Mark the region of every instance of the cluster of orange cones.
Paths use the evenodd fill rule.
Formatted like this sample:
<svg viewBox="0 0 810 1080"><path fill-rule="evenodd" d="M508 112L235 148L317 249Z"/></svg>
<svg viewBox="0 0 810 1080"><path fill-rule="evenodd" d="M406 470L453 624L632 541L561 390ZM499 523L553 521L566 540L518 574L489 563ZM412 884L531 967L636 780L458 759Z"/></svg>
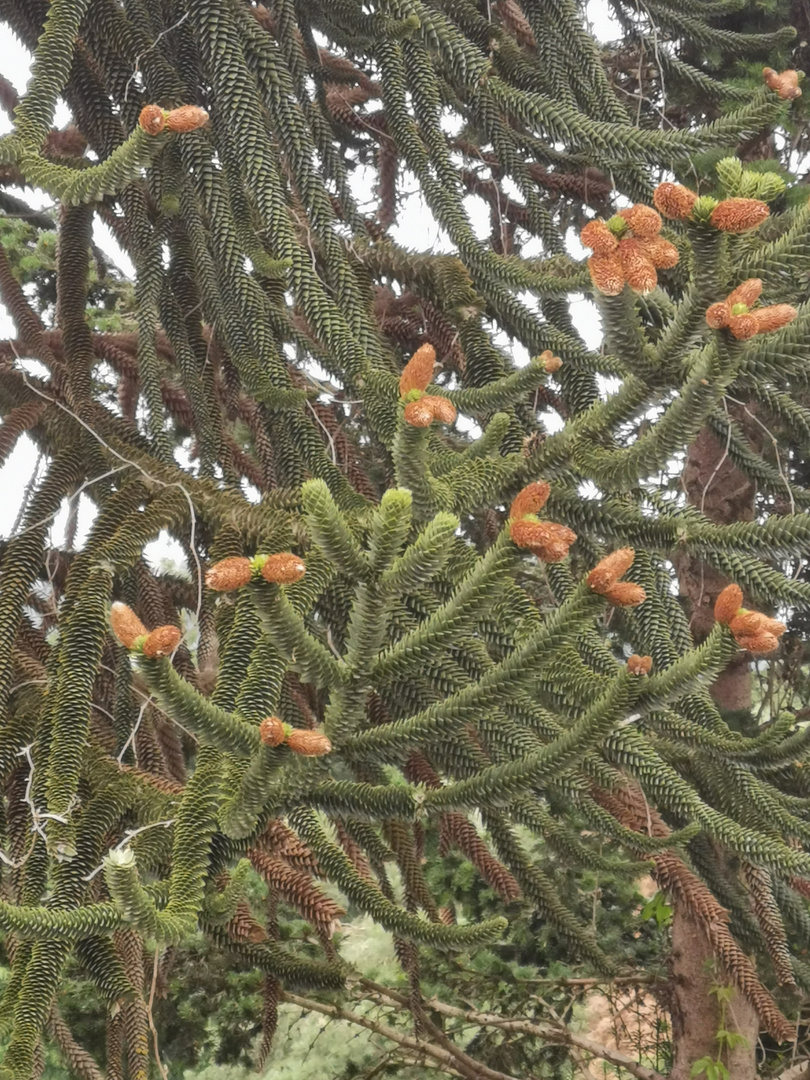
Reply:
<svg viewBox="0 0 810 1080"><path fill-rule="evenodd" d="M263 719L259 728L260 739L264 745L273 748L283 744L287 746L292 752L301 756L316 757L325 755L331 752L332 747L329 739L323 734L314 730L293 728L274 715Z"/></svg>
<svg viewBox="0 0 810 1080"><path fill-rule="evenodd" d="M779 639L786 631L786 624L761 613L743 608L743 592L737 584L730 584L723 589L717 598L714 609L715 620L728 626L738 646L755 654L765 654L775 651L779 645Z"/></svg>
<svg viewBox="0 0 810 1080"><path fill-rule="evenodd" d="M455 406L448 398L437 395L429 395L424 393L432 380L436 357L435 349L431 344L425 343L419 347L404 368L400 379L399 388L400 398L407 401L404 411L404 419L407 424L414 427L429 427L435 419L445 423L451 423L455 420L457 413Z"/></svg>
<svg viewBox="0 0 810 1080"><path fill-rule="evenodd" d="M752 310L752 306L760 296L762 289L762 281L756 277L740 283L724 300L711 305L706 312L706 322L713 329L728 328L732 335L739 340L746 340L756 335L772 332L786 326L797 317L798 311L789 304L778 304Z"/></svg>
<svg viewBox="0 0 810 1080"><path fill-rule="evenodd" d="M584 246L591 248L595 254L587 261L590 275L596 288L605 295L618 295L627 283L635 292L643 294L652 290L657 285L657 269L674 267L680 255L674 245L659 235L662 225L661 215L655 210L643 204L637 204L620 212L606 222L598 220L590 221L583 229L580 238Z"/></svg>
<svg viewBox="0 0 810 1080"><path fill-rule="evenodd" d="M207 123L209 116L205 110L197 106L187 105L171 110L166 110L155 104L151 104L144 107L139 114L139 127L149 135L156 135L164 131L176 133L183 133L192 131L202 127Z"/></svg>

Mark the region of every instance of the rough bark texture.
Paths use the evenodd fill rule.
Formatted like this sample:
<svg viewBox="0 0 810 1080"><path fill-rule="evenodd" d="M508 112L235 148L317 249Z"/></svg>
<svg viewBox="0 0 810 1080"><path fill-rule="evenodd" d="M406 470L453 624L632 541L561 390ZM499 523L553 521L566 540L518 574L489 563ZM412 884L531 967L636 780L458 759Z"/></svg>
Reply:
<svg viewBox="0 0 810 1080"><path fill-rule="evenodd" d="M673 916L671 965L672 985L670 1008L672 1025L673 1065L669 1080L688 1080L693 1063L707 1055L717 1056L716 1032L720 1026L720 1011L716 997L711 994L712 983L717 980L725 981L724 973L712 971L712 955L707 938L699 922L687 912L676 908ZM723 1059L733 1080L755 1080L757 1074L755 1056L759 1023L755 1011L745 999L736 994L727 1007L726 1023L729 1030L739 1032L748 1042L723 1055Z"/></svg>
<svg viewBox="0 0 810 1080"><path fill-rule="evenodd" d="M682 483L690 503L696 506L712 521L719 524L753 520L755 488L752 482L738 470L726 455L725 449L708 429L703 429L688 451L682 478ZM713 608L717 595L729 581L703 561L684 555L677 563L681 593L688 601L693 634L698 642L706 637L713 626ZM737 713L749 709L751 704L751 684L748 655L741 652L716 681L710 692L723 712Z"/></svg>
<svg viewBox="0 0 810 1080"><path fill-rule="evenodd" d="M716 998L710 993L713 980L727 981L723 972L712 973L716 966L709 942L699 922L678 904L673 911L671 968L672 982L671 1014L673 1049L673 1067L670 1080L688 1080L693 1062L717 1052L716 1034L720 1021L720 1011ZM728 459L725 449L708 429L703 429L689 448L681 481L689 502L718 524L754 519L755 487ZM706 637L713 625L713 607L718 594L729 581L701 560L685 557L678 560L677 566L681 595L688 601L693 634L698 641ZM755 1010L738 993L728 1006L727 1027L744 1035L748 1043L733 1050L725 1061L734 1080L753 1080L756 1076L755 1050L759 1025ZM748 653L740 652L716 681L710 690L719 708L726 714L744 713L751 707L751 681Z"/></svg>

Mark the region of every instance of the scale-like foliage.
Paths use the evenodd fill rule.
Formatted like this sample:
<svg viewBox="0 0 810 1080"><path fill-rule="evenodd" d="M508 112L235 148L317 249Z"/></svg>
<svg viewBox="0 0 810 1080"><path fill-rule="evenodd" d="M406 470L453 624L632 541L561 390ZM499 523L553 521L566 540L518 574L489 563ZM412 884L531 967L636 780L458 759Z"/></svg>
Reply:
<svg viewBox="0 0 810 1080"><path fill-rule="evenodd" d="M147 1076L142 948L176 945L197 930L265 974L265 1058L284 988L340 989L349 973L330 939L342 908L313 878L322 876L394 937L418 1032L429 1032L419 993L419 947L464 952L507 939L515 909L535 909L578 959L611 974L622 964L560 895L553 862L634 876L645 859L661 887L705 926L718 963L778 1042L793 1036L771 990L809 982L791 942L805 931L810 855L806 733L794 708L806 678L803 640L758 610L806 610L809 479L761 435L779 423L806 451L809 213L778 170L745 167L737 152L748 140L787 122L800 83L789 72L743 90L693 65L676 40L735 59L779 53L793 33L739 34L722 25L737 3L614 3L630 42L656 56L660 86L721 102L705 124L668 128L629 111L574 3L333 2L2 0L0 14L36 55L31 81L0 148L4 182L31 184L65 205L59 221L57 325L46 328L1 252L0 291L20 335L0 351L0 454L27 432L47 460L17 532L0 548L0 765L6 792L0 922L12 963L0 1010L10 1040L0 1077L29 1080L43 1037L93 1071L53 1004L71 954L110 1004L108 1075ZM699 500L683 498L671 483L685 450L711 433L756 492L751 521L721 522ZM135 326L93 333L87 317L93 213L109 224L136 267ZM461 852L504 902L503 914L461 924L433 899L420 858L426 834ZM708 687L729 668L766 653L770 687L759 722L744 730L712 700ZM688 563L745 592L712 626L690 626L670 576ZM392 235L403 177L412 176L453 253L412 252ZM249 901L251 868L320 935L323 956L258 921ZM48 525L64 500L84 493L97 512L82 549L47 550ZM150 573L142 552L164 529L183 544L190 578ZM587 348L568 303L586 289L599 304L606 349ZM380 209L367 217L351 176L377 162ZM468 212L468 194L488 204L494 235L483 241ZM61 96L79 125L72 142L50 128ZM585 264L565 253L570 222L595 254ZM386 863L397 865L403 893L393 888ZM538 862L530 834L551 854Z"/></svg>

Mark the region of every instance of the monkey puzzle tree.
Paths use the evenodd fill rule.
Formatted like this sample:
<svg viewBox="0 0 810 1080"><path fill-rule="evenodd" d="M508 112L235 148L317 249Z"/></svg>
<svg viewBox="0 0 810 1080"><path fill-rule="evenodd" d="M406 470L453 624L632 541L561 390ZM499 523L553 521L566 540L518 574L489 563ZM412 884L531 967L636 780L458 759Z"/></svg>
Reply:
<svg viewBox="0 0 810 1080"><path fill-rule="evenodd" d="M1 252L0 289L19 336L3 346L1 453L27 431L48 461L20 527L0 552L0 761L5 787L1 923L11 967L0 1010L9 1041L0 1076L18 1080L37 1074L43 1039L54 1038L81 1076L98 1075L54 1006L61 982L78 964L106 1007L108 1076L148 1075L155 989L169 951L196 931L264 974L266 1053L282 999L355 1024L371 1023L409 1059L467 1077L506 1075L473 1055L453 1024L464 1022L582 1049L648 1079L656 1071L562 1027L423 998L419 963L508 941L516 904L537 911L583 965L616 974L624 962L567 903L548 851L565 865L654 877L674 908L673 1076L753 1076L760 1030L774 1050L794 1040L797 993L807 991L810 872L804 641L774 617L807 607L808 491L803 473L762 435L771 417L808 441L806 308L810 213L775 170L746 168L734 150L785 122L800 89L795 71L770 71L755 92L720 81L693 64L695 47L754 58L787 45L792 30L746 36L714 25L740 4L648 1L659 77L720 102L712 122L659 130L649 113L626 109L573 2L524 0L250 5L239 0L1 0L0 14L35 54L31 81L0 149L5 184L32 184L60 201L56 328L46 327ZM136 264L135 332L96 330L86 316L94 216L106 221ZM408 984L404 993L354 978L331 939L340 908L317 877L392 934ZM421 856L438 831L504 899L503 914L464 922L429 889ZM392 238L403 185L415 179L450 251L415 252ZM85 494L97 512L81 550L48 548L48 526L64 502ZM164 530L184 545L190 578L151 573L143 548ZM569 306L585 290L599 302L606 348L587 349ZM746 481L747 521L711 513L730 466ZM684 456L711 435L723 451L699 487L683 470ZM370 1021L344 1001L350 995L412 1014L412 1029ZM258 920L248 884L256 872L288 906ZM378 211L365 217L352 180L375 173ZM465 208L470 195L489 206L492 236L479 236ZM565 232L573 222L593 255L585 264L566 253ZM292 907L315 929L311 941L291 934L283 916ZM71 107L76 128L51 131L58 96ZM638 31L634 3L614 5Z"/></svg>

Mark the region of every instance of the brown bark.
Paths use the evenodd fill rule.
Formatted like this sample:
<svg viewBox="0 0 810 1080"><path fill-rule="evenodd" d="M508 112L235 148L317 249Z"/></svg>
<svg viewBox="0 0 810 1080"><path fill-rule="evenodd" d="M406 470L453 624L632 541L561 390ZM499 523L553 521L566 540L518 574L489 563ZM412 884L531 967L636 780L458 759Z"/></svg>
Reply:
<svg viewBox="0 0 810 1080"><path fill-rule="evenodd" d="M689 1080L693 1063L706 1056L716 1057L718 1048L716 1036L721 1020L721 1012L716 998L711 992L713 982L727 983L728 977L725 972L712 970L713 955L707 937L699 921L680 905L675 908L672 925L672 951L671 956L672 988L670 1002L673 1051L673 1066L668 1080ZM746 999L737 994L727 1006L726 1027L744 1036L746 1043L723 1053L722 1059L734 1080L755 1080L757 1075L755 1055L759 1025L757 1014Z"/></svg>
<svg viewBox="0 0 810 1080"><path fill-rule="evenodd" d="M673 1064L670 1080L687 1080L695 1060L718 1054L716 1036L721 1016L718 1000L711 993L712 982L729 983L728 975L718 967L708 938L699 921L682 904L676 903L673 910L671 968L672 984L671 1005ZM754 520L755 485L734 465L712 432L704 427L688 450L681 482L689 502L717 524ZM681 594L689 602L691 629L698 642L707 636L714 624L713 611L715 600L728 580L704 562L690 556L682 556L676 562ZM756 1076L755 1051L759 1029L759 1018L749 1002L737 993L727 1007L727 1028L744 1036L746 1043L732 1050L723 1059L735 1080L753 1080ZM748 653L740 652L710 688L716 704L725 714L750 710L752 689Z"/></svg>
<svg viewBox="0 0 810 1080"><path fill-rule="evenodd" d="M682 481L688 500L712 521L718 524L753 520L755 488L753 483L737 469L713 434L705 427L688 450ZM685 555L676 560L681 593L689 602L691 629L697 641L704 640L714 625L713 608L717 595L729 581L700 559ZM751 704L751 684L748 654L740 653L719 677L710 690L720 710L731 712L747 711Z"/></svg>

